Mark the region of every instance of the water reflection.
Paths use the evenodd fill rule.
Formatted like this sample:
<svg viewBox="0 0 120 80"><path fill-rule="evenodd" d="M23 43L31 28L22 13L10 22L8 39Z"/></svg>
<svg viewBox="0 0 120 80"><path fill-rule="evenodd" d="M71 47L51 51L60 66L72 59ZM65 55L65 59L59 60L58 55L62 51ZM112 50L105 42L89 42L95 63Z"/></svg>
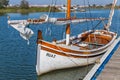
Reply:
<svg viewBox="0 0 120 80"><path fill-rule="evenodd" d="M20 12L21 15L29 15L29 12Z"/></svg>
<svg viewBox="0 0 120 80"><path fill-rule="evenodd" d="M68 69L58 70L47 73L40 76L39 75L37 80L80 80L84 78L85 76L90 70L93 66L94 65L88 65L90 66L80 67L72 68Z"/></svg>
<svg viewBox="0 0 120 80"><path fill-rule="evenodd" d="M5 13L1 13L0 11L0 16L3 16L7 14Z"/></svg>

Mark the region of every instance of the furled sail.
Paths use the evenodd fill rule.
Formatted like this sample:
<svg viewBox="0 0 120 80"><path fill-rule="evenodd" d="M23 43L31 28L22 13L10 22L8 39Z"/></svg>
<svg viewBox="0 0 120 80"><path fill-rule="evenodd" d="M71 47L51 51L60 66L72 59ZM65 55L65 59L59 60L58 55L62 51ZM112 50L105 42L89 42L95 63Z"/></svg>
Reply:
<svg viewBox="0 0 120 80"><path fill-rule="evenodd" d="M47 22L52 23L56 25L64 25L72 23L73 24L81 23L91 21L102 20L106 20L106 18L72 18L68 19L64 18L57 18L51 17L47 17L43 19L45 20L43 21ZM46 14L46 16L47 16L47 15Z"/></svg>
<svg viewBox="0 0 120 80"><path fill-rule="evenodd" d="M54 20L54 24L59 25L64 25L72 23L73 24L81 23L91 21L102 20L106 20L106 18L76 18L66 19L58 18L55 22Z"/></svg>
<svg viewBox="0 0 120 80"><path fill-rule="evenodd" d="M19 32L20 32L20 35L23 39L28 40L29 40L29 39L34 33L32 30L27 27L26 27L29 23L28 24L27 20L8 20L8 24L10 25Z"/></svg>
<svg viewBox="0 0 120 80"><path fill-rule="evenodd" d="M106 20L106 18L100 18L102 17L98 18L72 18L68 19L64 18L58 18L50 17L46 14L45 14L43 15L42 15L38 21L41 20L43 20L43 23L52 23L56 25L64 25L72 23L73 24L85 22L91 21L102 20ZM36 21L36 23L40 23L38 22ZM29 23L31 23L30 21Z"/></svg>

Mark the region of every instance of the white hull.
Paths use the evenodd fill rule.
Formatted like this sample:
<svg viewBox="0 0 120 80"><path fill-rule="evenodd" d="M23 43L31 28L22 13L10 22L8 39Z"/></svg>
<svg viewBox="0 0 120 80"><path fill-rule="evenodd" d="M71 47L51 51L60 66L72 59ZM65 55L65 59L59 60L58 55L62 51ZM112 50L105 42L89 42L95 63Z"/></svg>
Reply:
<svg viewBox="0 0 120 80"><path fill-rule="evenodd" d="M37 75L42 75L40 74L46 73L53 70L61 69L74 67L83 66L90 64L95 63L95 61L101 57L103 55L91 58L77 58L67 57L55 54L47 51L41 50L40 51L40 47L38 48L37 59L37 63L36 67Z"/></svg>

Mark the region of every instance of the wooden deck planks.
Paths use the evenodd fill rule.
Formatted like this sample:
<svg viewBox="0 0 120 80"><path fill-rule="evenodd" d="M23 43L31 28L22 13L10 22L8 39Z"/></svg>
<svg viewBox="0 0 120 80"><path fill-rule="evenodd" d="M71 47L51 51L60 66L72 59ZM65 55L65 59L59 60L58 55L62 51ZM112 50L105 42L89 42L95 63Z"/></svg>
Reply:
<svg viewBox="0 0 120 80"><path fill-rule="evenodd" d="M106 65L102 72L101 73L97 78L97 80L120 80L120 45L118 49L115 53L114 53L110 60Z"/></svg>

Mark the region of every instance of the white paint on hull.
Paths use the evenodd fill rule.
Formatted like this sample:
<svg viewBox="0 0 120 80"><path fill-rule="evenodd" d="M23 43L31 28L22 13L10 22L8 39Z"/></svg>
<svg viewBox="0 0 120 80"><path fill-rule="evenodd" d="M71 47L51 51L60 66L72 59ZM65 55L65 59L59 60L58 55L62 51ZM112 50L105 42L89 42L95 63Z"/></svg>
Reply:
<svg viewBox="0 0 120 80"><path fill-rule="evenodd" d="M94 63L95 61L101 57L102 56L99 56L91 58L76 58L63 56L59 55L49 52L42 50L37 51L39 52L37 55L37 65L36 66L37 74L40 75L44 73L46 73L53 70L61 69L74 67L81 66L85 66L85 65Z"/></svg>

